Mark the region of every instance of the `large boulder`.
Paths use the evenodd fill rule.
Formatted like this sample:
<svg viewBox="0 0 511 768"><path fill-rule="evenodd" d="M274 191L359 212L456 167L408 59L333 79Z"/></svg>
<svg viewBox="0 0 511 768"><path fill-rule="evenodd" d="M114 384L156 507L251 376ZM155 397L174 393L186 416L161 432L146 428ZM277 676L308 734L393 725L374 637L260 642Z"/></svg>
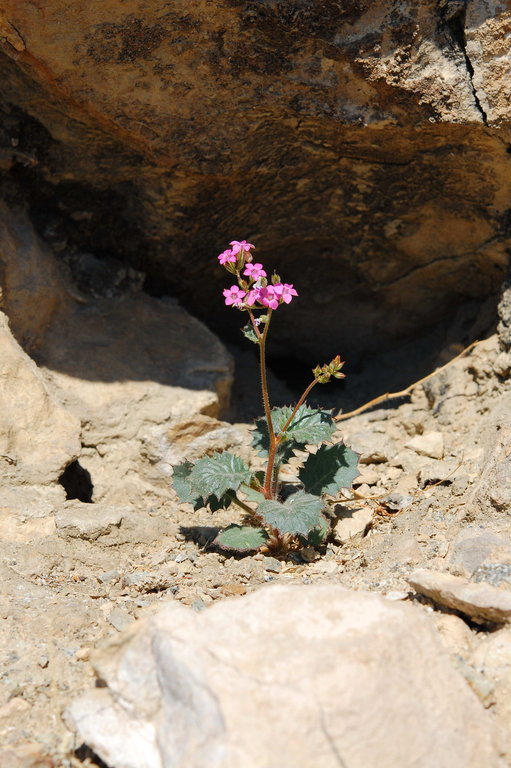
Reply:
<svg viewBox="0 0 511 768"><path fill-rule="evenodd" d="M462 299L483 297L496 290L508 263L510 81L509 6L501 0L408 0L293 2L231 0L220 2L176 0L168 7L146 0L84 2L77 0L3 0L0 23L3 124L0 157L8 193L29 199L35 221L65 260L76 248L125 260L147 273L148 290L175 294L200 317L225 331L233 321L228 312L220 312L222 276L214 267L214 256L230 239L247 236L261 248L258 254L300 289L292 324L276 324L274 337L288 356L299 353L312 359L341 350L347 355L388 347L449 315Z"/></svg>
<svg viewBox="0 0 511 768"><path fill-rule="evenodd" d="M98 652L92 662L103 685L76 700L68 713L80 736L112 768L170 768L187 765L191 768L334 768L338 766L396 768L491 768L501 766L492 718L446 656L430 618L420 609L391 602L371 593L350 591L336 586L267 587L243 598L220 602L200 614L177 604L169 604L115 638Z"/></svg>
<svg viewBox="0 0 511 768"><path fill-rule="evenodd" d="M216 419L228 406L232 376L232 360L220 341L199 321L189 315L175 300L157 299L131 290L111 298L94 298L79 294L66 278L66 274L36 236L26 214L3 207L0 211L0 275L2 284L1 305L7 315L0 315L1 378L0 459L6 466L4 477L8 483L52 484L61 478L69 496L84 501L110 500L124 503L149 490L168 490L172 465L182 460L187 444L199 435L190 435L190 422L202 419L201 443L193 448L198 455L242 440L236 431Z"/></svg>

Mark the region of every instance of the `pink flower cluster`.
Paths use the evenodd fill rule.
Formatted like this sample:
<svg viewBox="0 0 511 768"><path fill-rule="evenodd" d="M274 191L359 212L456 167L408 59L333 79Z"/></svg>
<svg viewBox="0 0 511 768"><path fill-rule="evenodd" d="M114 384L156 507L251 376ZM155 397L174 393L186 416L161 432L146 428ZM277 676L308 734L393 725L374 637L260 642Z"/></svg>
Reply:
<svg viewBox="0 0 511 768"><path fill-rule="evenodd" d="M225 304L229 306L235 306L239 308L251 307L260 308L265 307L275 310L282 303L289 304L294 296L298 295L292 284L288 284L276 283L278 284L251 288L248 292L237 286L232 286L228 289L224 289L223 294L225 298ZM259 307L255 306L257 304L261 305Z"/></svg>
<svg viewBox="0 0 511 768"><path fill-rule="evenodd" d="M250 251L255 245L242 241L230 241L231 249L226 250L218 256L218 260L228 271L237 276L239 284L223 290L226 305L242 309L252 308L259 309L268 308L274 310L283 303L288 304L298 295L292 284L282 283L275 275L273 279L279 281L268 285L267 274L261 263L253 263ZM243 268L243 276L248 277L248 281L243 279L240 273Z"/></svg>
<svg viewBox="0 0 511 768"><path fill-rule="evenodd" d="M252 244L248 243L244 240L240 241L230 241L231 248L222 252L218 257L220 264L224 265L227 263L236 263L238 254L246 255L250 255L250 250L256 247Z"/></svg>

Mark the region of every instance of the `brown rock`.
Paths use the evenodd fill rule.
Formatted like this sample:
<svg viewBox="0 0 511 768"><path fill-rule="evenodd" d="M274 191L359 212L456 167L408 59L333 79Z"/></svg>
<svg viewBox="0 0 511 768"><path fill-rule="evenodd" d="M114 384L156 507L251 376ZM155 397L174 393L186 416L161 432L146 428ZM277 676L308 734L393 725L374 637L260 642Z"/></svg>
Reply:
<svg viewBox="0 0 511 768"><path fill-rule="evenodd" d="M440 605L460 612L477 622L484 622L507 623L511 621L511 591L502 590L484 583L471 583L460 577L453 576L449 574L423 569L413 572L407 579L408 583L420 594L424 595Z"/></svg>
<svg viewBox="0 0 511 768"><path fill-rule="evenodd" d="M501 1L473 0L469 2L324 0L320 3L175 1L165 12L148 0L83 4L80 0L4 0L2 21L3 53L0 62L6 129L0 164L13 170L12 185L38 204L40 228L66 258L66 248L116 254L148 274L150 285L171 285L194 312L221 327L230 327L232 315L217 312L223 276L203 269L231 237L251 236L261 248L260 255L272 262L276 252L284 278L301 285L293 323L276 325L274 334L287 354L301 352L316 360L342 342L345 355L388 347L450 313L461 297L483 297L496 288L506 270L508 239L505 228L511 180L504 132L509 124L508 6Z"/></svg>

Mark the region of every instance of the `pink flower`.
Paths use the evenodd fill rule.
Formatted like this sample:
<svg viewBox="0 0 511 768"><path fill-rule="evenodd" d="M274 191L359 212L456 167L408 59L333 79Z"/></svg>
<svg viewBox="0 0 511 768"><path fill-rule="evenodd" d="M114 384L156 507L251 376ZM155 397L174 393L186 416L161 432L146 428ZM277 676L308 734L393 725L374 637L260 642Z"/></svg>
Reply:
<svg viewBox="0 0 511 768"><path fill-rule="evenodd" d="M235 255L241 252L246 252L248 253L251 249L255 247L253 244L248 243L244 240L242 241L231 241L230 244L232 247L231 253Z"/></svg>
<svg viewBox="0 0 511 768"><path fill-rule="evenodd" d="M241 289L238 286L234 285L227 289L223 289L223 294L225 298L225 304L228 306L233 305L238 306L242 303L242 299L246 296L246 292Z"/></svg>
<svg viewBox="0 0 511 768"><path fill-rule="evenodd" d="M287 304L289 304L294 296L298 296L297 292L294 288L292 284L285 284L279 283L273 286L273 290L278 297Z"/></svg>
<svg viewBox="0 0 511 768"><path fill-rule="evenodd" d="M266 277L266 273L261 263L247 263L243 274L250 277L254 280L256 280L261 277Z"/></svg>
<svg viewBox="0 0 511 768"><path fill-rule="evenodd" d="M259 295L258 299L260 303L274 310L278 308L279 304L279 299L275 292L274 286L267 286L259 289Z"/></svg>
<svg viewBox="0 0 511 768"><path fill-rule="evenodd" d="M253 306L257 300L258 301L259 301L261 288L254 288L248 292L245 302L245 304L249 306Z"/></svg>
<svg viewBox="0 0 511 768"><path fill-rule="evenodd" d="M229 262L236 262L236 255L231 250L227 249L218 256L219 261L222 265Z"/></svg>

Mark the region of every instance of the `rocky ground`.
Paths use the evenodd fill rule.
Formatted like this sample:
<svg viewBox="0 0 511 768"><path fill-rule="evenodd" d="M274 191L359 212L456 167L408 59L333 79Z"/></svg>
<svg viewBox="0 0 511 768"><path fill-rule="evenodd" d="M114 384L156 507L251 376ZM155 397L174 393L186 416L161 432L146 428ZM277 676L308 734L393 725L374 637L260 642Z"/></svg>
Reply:
<svg viewBox="0 0 511 768"><path fill-rule="evenodd" d="M497 638L509 637L509 630L501 629L511 614L504 605L487 615L460 598L450 605L441 584L428 589L414 572L421 568L456 575L473 585L481 583L511 598L511 389L508 378L511 360L506 345L508 327L502 321L500 336L495 334L414 390L412 396L339 422L339 436L361 453L361 474L355 484L356 496L336 507L333 536L323 552L308 550L281 560L261 555L231 557L210 547L217 527L234 520L232 509L212 514L178 504L171 491L148 492L131 503L63 501L57 490L20 486L4 492L0 512L0 566L2 574L0 605L1 688L0 731L2 768L72 768L102 764L66 725L65 710L76 696L94 686L94 675L89 659L92 649L167 602L177 601L200 613L213 603L253 592L268 584L336 584L386 595L391 601L414 601L434 615L441 637L456 664L499 726L505 743L511 736L506 718L510 708L511 654L496 657L486 651ZM248 452L249 426L218 424L216 447L236 432L240 451ZM197 441L187 440L192 452L200 452Z"/></svg>

